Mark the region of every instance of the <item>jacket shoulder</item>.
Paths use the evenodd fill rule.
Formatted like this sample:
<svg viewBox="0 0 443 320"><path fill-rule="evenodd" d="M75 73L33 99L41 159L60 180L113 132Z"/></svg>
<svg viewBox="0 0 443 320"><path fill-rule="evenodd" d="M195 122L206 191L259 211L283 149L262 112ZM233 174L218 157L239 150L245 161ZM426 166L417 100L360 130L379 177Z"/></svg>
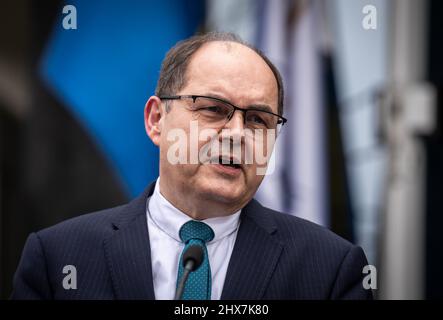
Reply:
<svg viewBox="0 0 443 320"><path fill-rule="evenodd" d="M328 229L306 220L290 215L262 207L261 212L274 226L273 236L283 247L278 273L284 274L283 279L292 279L291 284L280 283L273 290L278 291L281 286L288 285L288 296L306 299L372 299L371 291L363 288L363 269L368 263L365 255L362 249L334 233ZM270 289L270 296L275 292Z"/></svg>
<svg viewBox="0 0 443 320"><path fill-rule="evenodd" d="M304 247L314 248L318 250L326 252L341 252L344 254L351 249L355 245L333 232L327 228L307 220L262 206L263 212L273 220L277 229L276 236L281 242L292 245L303 250Z"/></svg>
<svg viewBox="0 0 443 320"><path fill-rule="evenodd" d="M43 240L47 238L52 240L60 238L64 241L69 237L73 237L78 241L82 240L87 241L92 238L98 237L103 238L103 236L113 231L115 227L117 229L124 227L138 216L146 213L146 201L152 192L155 184L151 183L140 195L128 203L118 206L78 216L61 222L55 225L37 232L37 235Z"/></svg>
<svg viewBox="0 0 443 320"><path fill-rule="evenodd" d="M78 237L82 235L94 233L101 234L105 233L107 231L112 229L112 221L115 220L124 209L126 205L123 205L106 209L85 214L69 219L63 221L54 225L41 230L35 233L42 239L51 238L65 238L71 236L70 235Z"/></svg>

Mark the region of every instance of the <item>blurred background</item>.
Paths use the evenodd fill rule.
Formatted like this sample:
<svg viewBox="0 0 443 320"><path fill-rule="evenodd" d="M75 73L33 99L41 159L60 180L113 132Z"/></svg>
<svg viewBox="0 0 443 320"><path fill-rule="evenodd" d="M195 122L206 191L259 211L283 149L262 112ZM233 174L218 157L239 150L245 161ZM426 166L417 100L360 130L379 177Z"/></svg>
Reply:
<svg viewBox="0 0 443 320"><path fill-rule="evenodd" d="M437 0L211 0L116 1L5 0L0 3L0 298L7 299L12 289L12 279L27 235L71 217L124 203L135 197L158 176L158 151L145 134L143 120L144 103L154 91L162 59L169 48L178 41L199 32L214 30L234 32L265 52L283 73L286 90L285 116L289 120L277 142L273 158L277 169L266 177L256 196L266 206L305 218L325 226L364 249L370 263L377 268L376 296L380 299L422 299L443 298L443 215L443 93L442 39L443 3Z"/></svg>

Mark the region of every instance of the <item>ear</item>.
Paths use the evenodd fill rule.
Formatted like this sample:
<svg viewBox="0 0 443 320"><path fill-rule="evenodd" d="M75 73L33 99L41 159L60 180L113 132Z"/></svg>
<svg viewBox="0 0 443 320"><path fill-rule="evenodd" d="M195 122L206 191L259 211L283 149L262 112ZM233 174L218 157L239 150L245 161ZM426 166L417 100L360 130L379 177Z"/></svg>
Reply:
<svg viewBox="0 0 443 320"><path fill-rule="evenodd" d="M147 134L155 145L159 146L162 126L162 119L165 115L163 111L160 106L161 106L161 100L156 96L151 96L146 103L144 111L144 119L145 129Z"/></svg>

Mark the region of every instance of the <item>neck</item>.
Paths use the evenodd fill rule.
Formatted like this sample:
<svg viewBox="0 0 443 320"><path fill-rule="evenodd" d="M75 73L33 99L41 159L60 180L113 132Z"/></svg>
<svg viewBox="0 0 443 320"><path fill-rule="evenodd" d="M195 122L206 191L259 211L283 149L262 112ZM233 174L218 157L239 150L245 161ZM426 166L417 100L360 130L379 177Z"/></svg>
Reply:
<svg viewBox="0 0 443 320"><path fill-rule="evenodd" d="M164 184L163 180L160 179L160 194L175 207L190 217L195 220L202 220L210 218L226 216L233 214L242 208L242 206L229 204L217 202L195 196L195 194L184 194L179 190L176 189L172 192L170 188Z"/></svg>

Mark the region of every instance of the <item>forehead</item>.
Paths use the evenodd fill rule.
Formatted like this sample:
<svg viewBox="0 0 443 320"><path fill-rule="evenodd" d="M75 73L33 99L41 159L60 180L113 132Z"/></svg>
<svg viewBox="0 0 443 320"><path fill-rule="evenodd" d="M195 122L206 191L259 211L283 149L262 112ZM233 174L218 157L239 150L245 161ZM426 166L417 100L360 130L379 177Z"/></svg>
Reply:
<svg viewBox="0 0 443 320"><path fill-rule="evenodd" d="M228 42L214 41L204 45L192 56L187 69L186 76L186 85L181 91L182 93L193 94L208 94L212 93L220 95L227 98L238 104L243 105L257 103L259 102L269 104L276 112L277 106L277 97L278 91L277 82L271 69L263 59L253 50L243 45L233 42Z"/></svg>

